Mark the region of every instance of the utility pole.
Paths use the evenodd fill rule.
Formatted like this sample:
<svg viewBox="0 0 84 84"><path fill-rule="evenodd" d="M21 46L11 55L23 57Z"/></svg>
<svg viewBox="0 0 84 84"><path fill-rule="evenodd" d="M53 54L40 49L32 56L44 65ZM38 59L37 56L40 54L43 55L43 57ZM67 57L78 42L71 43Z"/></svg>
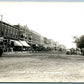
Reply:
<svg viewBox="0 0 84 84"><path fill-rule="evenodd" d="M1 17L1 31L2 29L2 19L3 15L0 15Z"/></svg>
<svg viewBox="0 0 84 84"><path fill-rule="evenodd" d="M2 36L2 20L3 15L0 15L1 17L1 31L0 31ZM0 45L0 49L3 51L4 51L3 46L4 48L4 42L3 45ZM3 41L3 37L1 36L0 40L1 38Z"/></svg>
<svg viewBox="0 0 84 84"><path fill-rule="evenodd" d="M3 15L0 15L1 17L1 32L2 30L2 19Z"/></svg>
<svg viewBox="0 0 84 84"><path fill-rule="evenodd" d="M1 17L1 22L3 18L3 15L0 15Z"/></svg>

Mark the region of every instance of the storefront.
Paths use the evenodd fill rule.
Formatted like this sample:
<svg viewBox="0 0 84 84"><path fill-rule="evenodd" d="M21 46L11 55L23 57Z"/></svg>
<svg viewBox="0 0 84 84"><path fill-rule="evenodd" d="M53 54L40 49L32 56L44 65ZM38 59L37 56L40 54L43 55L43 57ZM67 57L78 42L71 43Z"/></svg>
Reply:
<svg viewBox="0 0 84 84"><path fill-rule="evenodd" d="M23 51L28 51L30 47L30 45L25 41L20 41L22 40L18 41L21 43L23 47Z"/></svg>
<svg viewBox="0 0 84 84"><path fill-rule="evenodd" d="M23 46L19 41L15 40L10 40L11 42L11 50L13 48L14 51L22 51L23 50Z"/></svg>

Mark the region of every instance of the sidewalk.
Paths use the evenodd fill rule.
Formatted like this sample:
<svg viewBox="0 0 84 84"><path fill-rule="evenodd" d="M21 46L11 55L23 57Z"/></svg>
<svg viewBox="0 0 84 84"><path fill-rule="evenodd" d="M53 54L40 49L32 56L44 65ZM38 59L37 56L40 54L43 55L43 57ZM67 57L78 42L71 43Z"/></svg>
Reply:
<svg viewBox="0 0 84 84"><path fill-rule="evenodd" d="M20 52L22 51L20 51L16 52L18 51L14 52L4 52L2 56L44 56L42 55L46 56L45 55L58 54L63 54L65 53L55 52L51 52L53 51L45 52L47 51L43 52L37 52L25 51Z"/></svg>
<svg viewBox="0 0 84 84"><path fill-rule="evenodd" d="M25 52L26 51L22 52L21 51L19 52L4 52L2 56L20 56L31 55L31 53L27 51Z"/></svg>

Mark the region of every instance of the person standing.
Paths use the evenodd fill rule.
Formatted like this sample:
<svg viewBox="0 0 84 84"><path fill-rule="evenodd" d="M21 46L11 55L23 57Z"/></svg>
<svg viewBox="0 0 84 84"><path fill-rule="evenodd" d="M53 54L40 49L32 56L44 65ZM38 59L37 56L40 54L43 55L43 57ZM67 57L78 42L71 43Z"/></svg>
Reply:
<svg viewBox="0 0 84 84"><path fill-rule="evenodd" d="M0 49L0 57L1 57L3 53L3 49L1 47Z"/></svg>

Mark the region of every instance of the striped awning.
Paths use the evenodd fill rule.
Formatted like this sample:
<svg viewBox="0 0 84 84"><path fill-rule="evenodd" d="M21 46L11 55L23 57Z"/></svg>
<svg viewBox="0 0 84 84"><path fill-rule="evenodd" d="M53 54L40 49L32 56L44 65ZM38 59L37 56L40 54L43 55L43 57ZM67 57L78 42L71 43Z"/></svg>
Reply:
<svg viewBox="0 0 84 84"><path fill-rule="evenodd" d="M31 47L30 46L26 41L21 41L20 39L20 43L24 46L27 47Z"/></svg>
<svg viewBox="0 0 84 84"><path fill-rule="evenodd" d="M14 46L23 46L19 41L15 40L9 40L13 42L14 42Z"/></svg>

